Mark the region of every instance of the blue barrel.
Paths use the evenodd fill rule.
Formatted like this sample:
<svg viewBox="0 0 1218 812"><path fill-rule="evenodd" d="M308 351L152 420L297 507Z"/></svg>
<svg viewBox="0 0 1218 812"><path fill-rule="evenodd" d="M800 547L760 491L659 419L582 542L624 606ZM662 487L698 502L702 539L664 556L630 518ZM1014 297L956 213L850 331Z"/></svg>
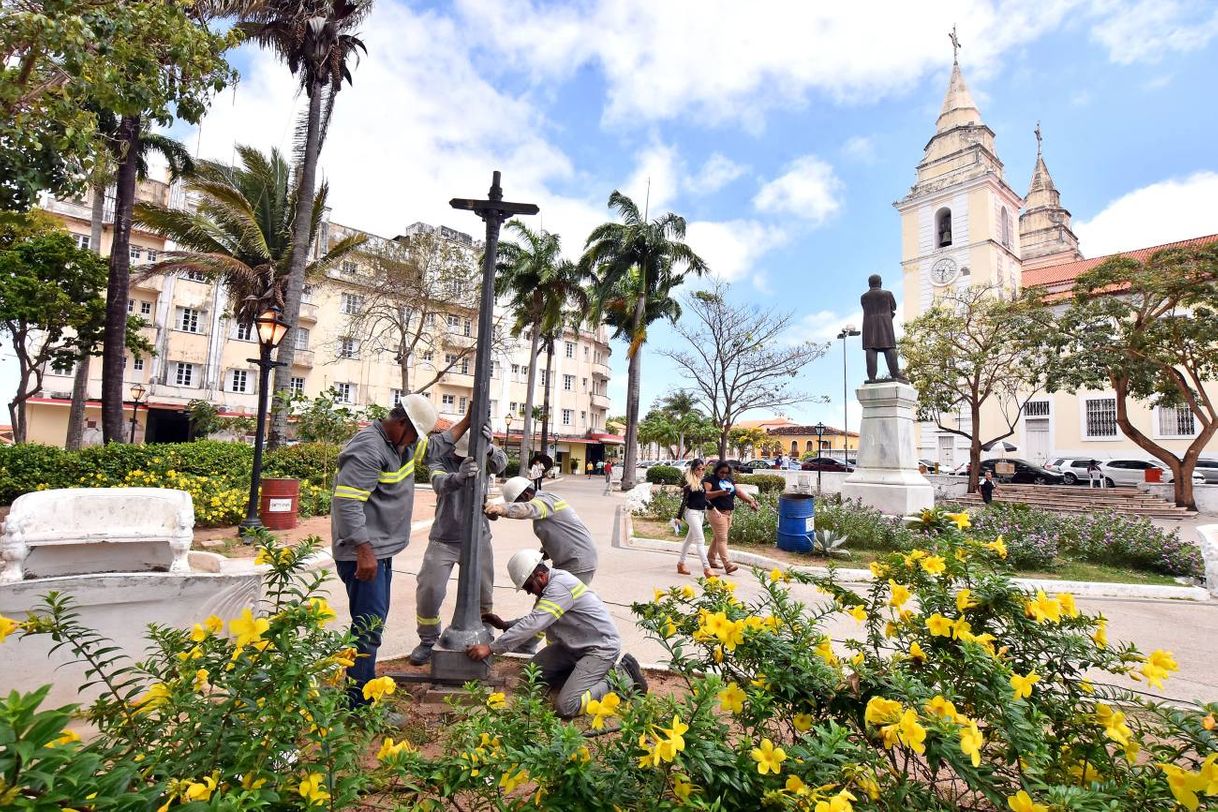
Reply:
<svg viewBox="0 0 1218 812"><path fill-rule="evenodd" d="M813 535L815 530L814 515L814 497L809 494L790 493L782 495L779 500L778 511L777 546L781 550L803 553L811 552L813 545Z"/></svg>

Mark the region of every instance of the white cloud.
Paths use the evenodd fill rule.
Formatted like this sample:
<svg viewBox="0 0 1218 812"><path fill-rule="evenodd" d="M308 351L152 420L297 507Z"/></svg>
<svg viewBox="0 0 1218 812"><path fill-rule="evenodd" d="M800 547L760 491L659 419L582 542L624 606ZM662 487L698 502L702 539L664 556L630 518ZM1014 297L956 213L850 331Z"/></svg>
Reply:
<svg viewBox="0 0 1218 812"><path fill-rule="evenodd" d="M1092 29L1092 37L1108 48L1111 61L1123 64L1142 62L1159 62L1167 52L1188 52L1204 48L1218 33L1218 12L1210 2L1183 3L1172 0L1137 0L1133 2L1118 0L1094 0L1094 10L1106 17Z"/></svg>
<svg viewBox="0 0 1218 812"><path fill-rule="evenodd" d="M807 155L796 159L786 166L783 174L764 185L752 201L756 209L763 212L792 215L809 221L814 225L821 225L841 209L840 195L843 185L834 172L832 166L814 155Z"/></svg>
<svg viewBox="0 0 1218 812"><path fill-rule="evenodd" d="M750 220L735 220L723 222L697 221L688 224L686 241L705 261L714 275L729 282L747 279L764 287L766 279L755 265L763 255L786 242L789 236L783 229Z"/></svg>
<svg viewBox="0 0 1218 812"><path fill-rule="evenodd" d="M682 169L680 157L675 147L654 141L636 157L636 168L628 180L618 189L632 198L642 212L646 206L652 217L667 210L678 195L681 183Z"/></svg>
<svg viewBox="0 0 1218 812"><path fill-rule="evenodd" d="M1132 191L1111 202L1090 220L1076 222L1074 228L1085 256L1098 256L1218 233L1218 208L1213 204L1218 198L1218 172L1203 171L1182 179L1168 179Z"/></svg>
<svg viewBox="0 0 1218 812"><path fill-rule="evenodd" d="M739 178L747 171L746 167L736 163L720 153L716 152L710 156L697 173L687 178L685 186L692 192L699 194L710 194L715 192Z"/></svg>
<svg viewBox="0 0 1218 812"><path fill-rule="evenodd" d="M841 153L846 158L861 163L868 164L873 163L876 157L874 137L866 136L853 136L844 143L841 149Z"/></svg>

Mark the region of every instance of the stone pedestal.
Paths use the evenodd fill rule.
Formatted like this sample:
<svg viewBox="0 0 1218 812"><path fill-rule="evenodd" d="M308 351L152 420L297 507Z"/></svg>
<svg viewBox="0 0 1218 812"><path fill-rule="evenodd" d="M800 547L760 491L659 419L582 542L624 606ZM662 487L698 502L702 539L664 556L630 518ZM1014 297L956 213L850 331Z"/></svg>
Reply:
<svg viewBox="0 0 1218 812"><path fill-rule="evenodd" d="M934 488L918 470L915 446L915 421L917 392L910 384L894 381L864 385L855 391L863 410L859 436L859 453L857 469L842 484L841 495L843 499L855 499L888 515L901 516L913 514L934 505Z"/></svg>

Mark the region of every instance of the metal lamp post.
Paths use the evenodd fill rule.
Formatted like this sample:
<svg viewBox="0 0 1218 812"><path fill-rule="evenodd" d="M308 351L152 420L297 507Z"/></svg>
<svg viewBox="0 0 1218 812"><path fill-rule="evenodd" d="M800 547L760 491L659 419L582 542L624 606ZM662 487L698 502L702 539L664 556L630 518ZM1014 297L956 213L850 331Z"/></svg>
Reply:
<svg viewBox="0 0 1218 812"><path fill-rule="evenodd" d="M843 347L843 440L844 444L843 451L843 462L848 464L848 450L849 446L848 429L847 361L846 338L860 336L862 332L853 325L846 325L836 337L842 341Z"/></svg>
<svg viewBox="0 0 1218 812"><path fill-rule="evenodd" d="M510 449L511 427L513 420L513 414L509 411L505 416L505 449Z"/></svg>
<svg viewBox="0 0 1218 812"><path fill-rule="evenodd" d="M817 457L819 458L822 453L822 439L826 428L823 422L818 422L814 428L817 438ZM821 477L823 464L817 463L817 493L821 494Z"/></svg>
<svg viewBox="0 0 1218 812"><path fill-rule="evenodd" d="M291 327L281 316L280 308L272 306L260 314L255 321L260 349L259 359L246 359L258 365L260 372L257 394L258 408L251 481L246 518L239 524L239 534L243 535L248 531L264 527L258 516L259 489L262 471L262 456L266 426L269 378L271 370L283 364L271 358L272 351L280 344Z"/></svg>
<svg viewBox="0 0 1218 812"><path fill-rule="evenodd" d="M141 383L136 383L131 387L130 392L133 403L131 422L130 443L134 445L137 422L138 409L146 394L147 390Z"/></svg>

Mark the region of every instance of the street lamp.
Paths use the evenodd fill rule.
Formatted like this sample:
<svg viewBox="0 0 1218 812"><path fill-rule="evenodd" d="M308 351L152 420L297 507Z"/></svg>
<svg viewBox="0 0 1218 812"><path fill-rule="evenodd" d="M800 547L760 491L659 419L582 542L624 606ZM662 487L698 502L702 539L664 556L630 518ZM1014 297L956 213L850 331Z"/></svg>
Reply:
<svg viewBox="0 0 1218 812"><path fill-rule="evenodd" d="M270 371L282 363L271 359L272 351L281 343L291 326L282 319L280 308L272 306L260 314L255 320L260 350L259 358L246 360L259 366L260 372L259 384L257 389L258 411L250 489L246 518L239 524L239 533L243 535L247 531L263 528L258 515L258 504L262 465L262 454L265 434L267 411L267 400Z"/></svg>
<svg viewBox="0 0 1218 812"><path fill-rule="evenodd" d="M505 449L510 449L510 439L511 427L513 420L513 414L509 411L504 417L506 430L505 433Z"/></svg>
<svg viewBox="0 0 1218 812"><path fill-rule="evenodd" d="M848 464L848 449L849 445L848 432L848 406L847 383L847 361L846 338L860 336L861 332L853 325L846 325L836 337L842 341L843 347L843 440L844 444L843 455L843 462Z"/></svg>
<svg viewBox="0 0 1218 812"><path fill-rule="evenodd" d="M138 409L146 394L147 390L141 383L136 383L131 387L130 392L133 402L133 406L131 422L130 443L134 445L137 425L137 419Z"/></svg>
<svg viewBox="0 0 1218 812"><path fill-rule="evenodd" d="M817 458L821 456L822 439L826 428L823 422L818 422L814 428L817 438ZM817 493L821 494L821 476L823 464L818 461L817 466Z"/></svg>

